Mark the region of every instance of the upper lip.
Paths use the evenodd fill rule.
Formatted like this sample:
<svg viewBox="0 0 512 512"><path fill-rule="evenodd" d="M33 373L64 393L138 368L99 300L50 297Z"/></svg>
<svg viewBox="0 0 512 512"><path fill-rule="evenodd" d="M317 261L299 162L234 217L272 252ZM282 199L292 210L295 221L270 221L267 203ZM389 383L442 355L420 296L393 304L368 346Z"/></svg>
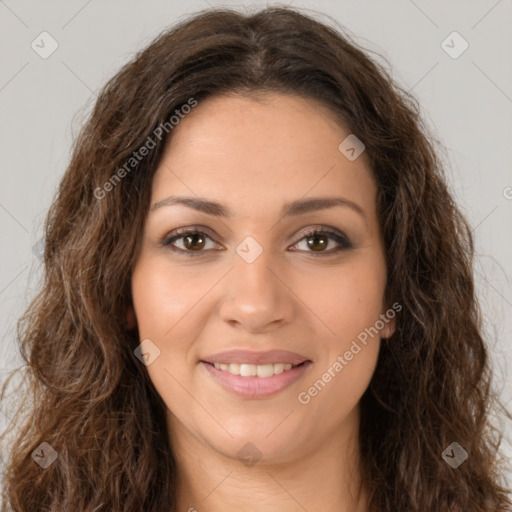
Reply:
<svg viewBox="0 0 512 512"><path fill-rule="evenodd" d="M201 360L209 363L224 363L253 364L257 365L279 363L290 363L294 365L300 364L308 360L308 358L297 353L285 350L253 351L238 349L229 350L210 355Z"/></svg>

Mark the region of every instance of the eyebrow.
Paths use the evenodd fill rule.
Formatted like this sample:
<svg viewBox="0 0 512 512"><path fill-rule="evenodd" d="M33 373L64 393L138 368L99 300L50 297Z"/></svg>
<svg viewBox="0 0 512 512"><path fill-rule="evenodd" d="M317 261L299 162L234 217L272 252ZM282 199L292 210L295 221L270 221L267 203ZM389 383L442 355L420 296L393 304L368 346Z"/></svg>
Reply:
<svg viewBox="0 0 512 512"><path fill-rule="evenodd" d="M296 216L320 210L341 206L348 207L365 218L365 213L362 207L350 200L342 197L313 197L315 198L299 199L284 205L281 212L281 217L292 216ZM151 207L150 213L163 207L177 205L182 205L212 216L228 218L234 217L232 211L227 207L217 202L198 197L190 197L170 196L157 202Z"/></svg>

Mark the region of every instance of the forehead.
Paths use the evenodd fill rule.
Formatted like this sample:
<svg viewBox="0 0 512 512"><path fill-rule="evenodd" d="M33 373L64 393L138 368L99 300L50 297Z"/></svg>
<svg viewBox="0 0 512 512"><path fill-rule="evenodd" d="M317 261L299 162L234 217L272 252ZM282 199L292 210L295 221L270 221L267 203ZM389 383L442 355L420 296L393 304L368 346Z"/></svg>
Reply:
<svg viewBox="0 0 512 512"><path fill-rule="evenodd" d="M214 97L199 103L174 129L153 180L153 202L163 199L167 195L181 194L208 197L230 205L234 211L250 207L255 208L273 201L286 202L308 195L314 196L339 193L370 209L375 199L376 188L364 153L354 161L349 161L337 148L350 133L325 106L315 101L292 95L278 94L266 94L255 97L232 95Z"/></svg>

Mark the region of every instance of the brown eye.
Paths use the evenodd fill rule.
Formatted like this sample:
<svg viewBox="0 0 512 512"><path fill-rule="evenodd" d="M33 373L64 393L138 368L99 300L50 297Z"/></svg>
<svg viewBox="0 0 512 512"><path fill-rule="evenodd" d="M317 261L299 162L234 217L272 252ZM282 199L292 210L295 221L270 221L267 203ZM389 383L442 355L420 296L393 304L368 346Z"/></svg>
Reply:
<svg viewBox="0 0 512 512"><path fill-rule="evenodd" d="M196 233L182 237L184 240L184 245L186 249L195 251L200 250L204 247L205 243L205 238L202 233Z"/></svg>
<svg viewBox="0 0 512 512"><path fill-rule="evenodd" d="M305 234L294 246L297 246L305 241L305 248L298 248L299 252L304 252L312 254L314 256L329 256L344 250L352 248L353 246L349 239L342 233L337 231L321 230L315 229ZM161 241L161 245L184 255L189 256L200 255L204 253L208 253L211 248L215 249L216 244L211 237L204 232L196 229L189 228L175 231L166 237ZM213 245L208 248L208 241ZM329 247L334 243L334 247Z"/></svg>
<svg viewBox="0 0 512 512"><path fill-rule="evenodd" d="M324 250L328 245L329 241L329 237L322 235L311 235L307 237L307 244L309 248L316 252Z"/></svg>
<svg viewBox="0 0 512 512"><path fill-rule="evenodd" d="M177 252L180 252L188 256L194 256L194 253L198 254L208 252L208 249L215 248L216 245L211 237L205 233L201 231L193 229L184 229L176 231L172 234L167 236L162 240L161 245ZM208 242L210 242L210 247L208 247Z"/></svg>
<svg viewBox="0 0 512 512"><path fill-rule="evenodd" d="M306 249L299 248L299 250L308 253L310 253L314 256L329 256L344 250L350 249L354 246L349 239L343 234L337 231L323 230L316 229L305 234L301 240L295 245L298 246L305 240ZM330 247L333 241L335 243L334 247Z"/></svg>

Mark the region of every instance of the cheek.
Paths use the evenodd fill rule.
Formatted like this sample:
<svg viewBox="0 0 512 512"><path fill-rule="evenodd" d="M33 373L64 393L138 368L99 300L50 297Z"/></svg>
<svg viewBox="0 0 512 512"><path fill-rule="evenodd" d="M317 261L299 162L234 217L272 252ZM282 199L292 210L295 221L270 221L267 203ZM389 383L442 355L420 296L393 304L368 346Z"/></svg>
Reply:
<svg viewBox="0 0 512 512"><path fill-rule="evenodd" d="M316 418L320 418L326 428L334 428L347 417L360 400L370 382L376 366L380 347L380 337L375 325L382 311L383 284L379 276L371 276L354 272L343 275L343 284L325 284L322 289L326 294L316 293L311 303L317 306L316 312L328 329L323 328L320 332L324 333L317 341L321 348L319 361L298 398L299 403Z"/></svg>
<svg viewBox="0 0 512 512"><path fill-rule="evenodd" d="M337 355L325 368L323 373L316 375L303 394L299 396L300 401L313 416L319 418L327 425L335 426L345 419L356 406L368 387L375 369L377 361L380 342L377 338L366 346L356 342L356 346L351 344L348 350ZM347 354L351 354L351 360L348 359Z"/></svg>
<svg viewBox="0 0 512 512"><path fill-rule="evenodd" d="M327 270L323 278L318 274L305 273L302 279L304 285L312 291L308 296L307 305L315 314L312 318L319 318L317 344L322 347L319 363L307 383L301 403L309 403L319 416L325 415L328 410L330 418L324 420L333 423L346 416L357 403L368 386L375 369L380 348L380 337L376 325L381 315L385 288L385 268L382 259L375 257Z"/></svg>
<svg viewBox="0 0 512 512"><path fill-rule="evenodd" d="M140 341L150 339L161 352L146 369L154 387L170 409L185 408L191 399L180 384L189 378L189 363L190 341L198 335L199 323L194 321L194 306L208 290L207 285L201 279L193 279L193 275L186 269L177 270L170 267L168 263L157 259L142 258L137 264L132 275L132 297L139 333Z"/></svg>
<svg viewBox="0 0 512 512"><path fill-rule="evenodd" d="M385 269L380 259L369 259L335 267L326 268L316 272L304 272L297 278L301 281L300 286L302 290L310 290L310 292L301 294L305 303L319 321L318 325L326 335L327 344L331 349L342 350L362 332L375 324L383 310L383 303L385 288Z"/></svg>
<svg viewBox="0 0 512 512"><path fill-rule="evenodd" d="M156 259L152 261L148 260L139 262L132 276L132 294L134 307L141 338L153 337L161 339L168 335L171 329L174 334L174 326L181 322L211 286L206 278L198 279L191 270L183 269L177 271L166 263Z"/></svg>

